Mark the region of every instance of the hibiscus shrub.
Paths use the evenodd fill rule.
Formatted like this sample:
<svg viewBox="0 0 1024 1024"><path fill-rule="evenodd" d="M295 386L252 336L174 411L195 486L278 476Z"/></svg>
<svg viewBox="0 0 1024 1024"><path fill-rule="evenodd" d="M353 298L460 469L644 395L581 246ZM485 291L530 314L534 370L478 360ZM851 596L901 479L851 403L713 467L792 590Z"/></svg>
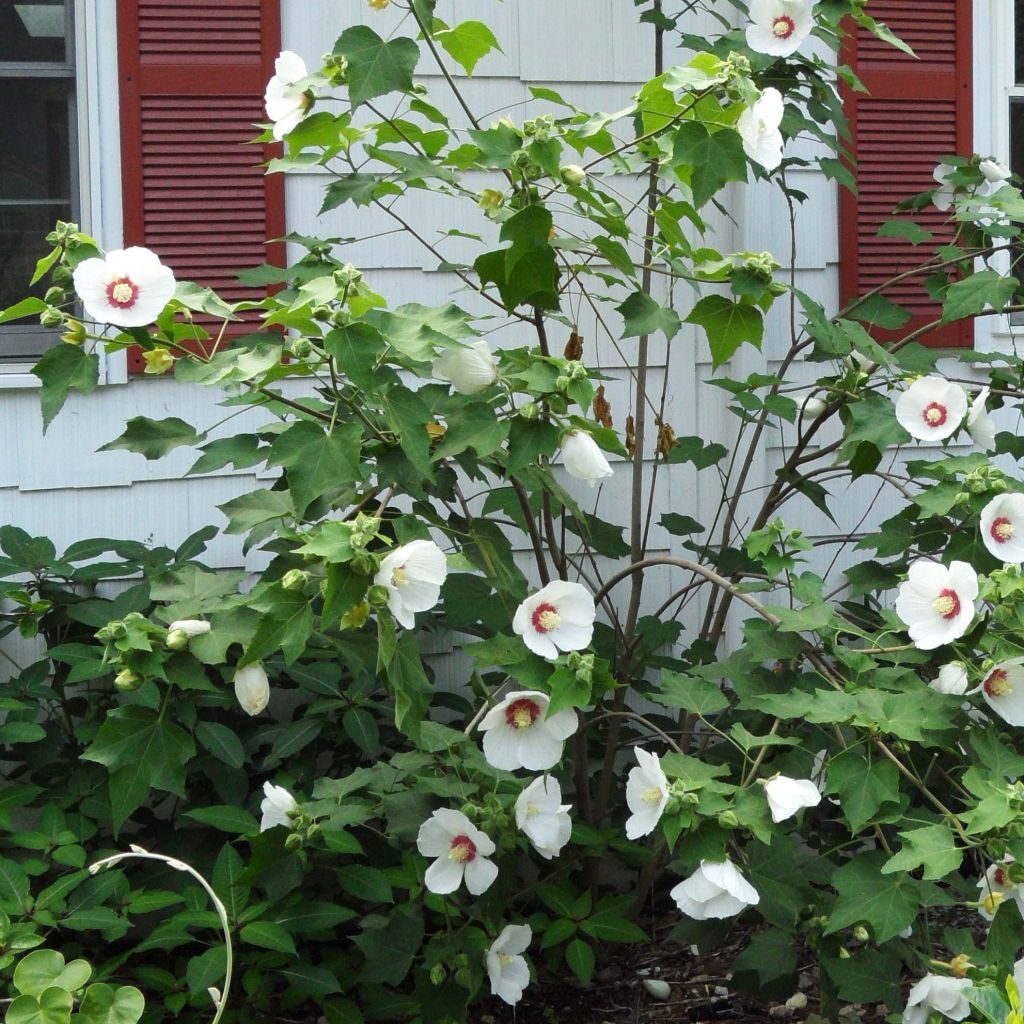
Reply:
<svg viewBox="0 0 1024 1024"><path fill-rule="evenodd" d="M788 995L808 954L818 960L821 1014L834 1019L843 1003L883 1002L913 1024L937 1014L1003 1022L1019 1007L1012 969L1024 936L1024 750L1013 730L1024 724L1021 440L995 425L1021 405L1024 363L1014 352L953 354L920 344L952 321L1010 312L1020 289L1009 267L1024 206L1010 173L993 158L937 154L936 185L884 231L922 241L918 277L936 304L932 321L914 324L883 286L834 312L775 276L771 254L718 252L706 218L733 182L764 179L800 209L785 170L807 163L784 148L806 133L841 154L845 128L835 82L858 83L850 70L806 54L809 34L834 51L854 24L898 44L855 0L752 0L743 28L695 36L691 3L636 2L653 38L652 77L617 114L587 113L549 89L533 89L536 116L482 125L450 75L460 117L449 116L413 75L421 59L473 66L498 44L481 21L446 26L429 0L411 0L400 22L348 27L317 70L284 53L267 90L268 135L287 144L271 171L316 167L330 176L324 204L391 220L465 287L458 300L392 305L344 258L346 241L290 236L303 255L291 267L251 269L244 280L279 287L263 301L229 305L199 283L181 283L147 250L107 252L72 225L59 225L41 269L56 290L4 312L64 325L66 339L38 362L45 422L97 381L97 348L142 347L148 366L261 411L254 427L210 437L179 419L133 418L112 445L154 459L183 444L200 450L193 472L258 468L265 483L220 507L261 568L249 577L200 563L206 532L172 551L100 540L63 553L13 528L1 533L12 628L46 637L47 655L7 684L1 735L14 767L0 791L2 954L50 937L150 993L150 1018L204 1014L226 966L201 889L157 863L88 876L85 861L132 843L186 860L213 879L235 940L242 991L214 997L226 1018L458 1021L481 999L517 1003L535 975L591 979L608 943L644 943L649 909L681 947L715 948L740 915L758 926L733 966L737 982ZM669 420L675 380L652 386L650 339L661 334L674 349L683 322L699 327L734 422L725 437L678 437ZM699 522L697 502L660 515L670 553L652 540L656 483L671 474L715 513ZM737 380L726 369L741 345L761 349L767 312L782 297L790 317L756 372ZM418 192L481 222L433 239L416 224ZM582 312L626 358L629 394L580 337ZM912 211L932 201L948 212L948 232L930 252ZM751 478L759 454L778 438L782 465L762 488ZM844 164L828 157L819 169L844 182ZM871 518L883 490L895 513Z"/></svg>

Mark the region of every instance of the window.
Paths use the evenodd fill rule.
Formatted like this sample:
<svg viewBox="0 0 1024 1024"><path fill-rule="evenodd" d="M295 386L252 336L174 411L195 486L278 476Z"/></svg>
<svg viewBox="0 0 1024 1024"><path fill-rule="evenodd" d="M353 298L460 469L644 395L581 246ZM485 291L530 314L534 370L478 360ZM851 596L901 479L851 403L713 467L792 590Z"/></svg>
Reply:
<svg viewBox="0 0 1024 1024"><path fill-rule="evenodd" d="M0 151L0 310L25 297L36 261L50 249L44 239L56 220L75 220L78 210L75 167L74 54L70 0L0 0ZM55 341L55 332L43 330L34 318L0 327L0 361L25 360ZM46 287L40 283L30 293L41 296Z"/></svg>

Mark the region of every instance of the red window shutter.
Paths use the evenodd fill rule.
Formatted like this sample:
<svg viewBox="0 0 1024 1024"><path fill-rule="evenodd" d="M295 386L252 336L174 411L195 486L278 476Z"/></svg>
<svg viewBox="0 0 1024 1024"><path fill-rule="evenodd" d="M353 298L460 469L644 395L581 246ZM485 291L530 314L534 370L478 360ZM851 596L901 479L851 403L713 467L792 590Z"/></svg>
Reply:
<svg viewBox="0 0 1024 1024"><path fill-rule="evenodd" d="M229 301L258 298L263 293L241 286L236 278L240 270L265 262L284 265L284 242L268 242L285 234L283 176L265 174L260 164L274 154L275 147L246 144L257 133L252 125L265 120L263 94L280 48L280 0L118 0L120 105L125 244L151 247L179 278L211 287ZM139 350L129 351L129 372L140 372L144 367Z"/></svg>
<svg viewBox="0 0 1024 1024"><path fill-rule="evenodd" d="M924 261L934 246L951 238L952 231L944 225L947 216L932 206L911 215L936 237L918 248L904 240L877 236L878 226L895 216L894 205L908 196L934 188L933 170L942 155L969 154L973 151L972 116L972 0L871 0L868 11L912 47L919 59L914 59L859 28L842 54L866 86L869 94L845 90L844 100L851 127L858 196L842 187L840 203L840 266L841 300L845 303ZM911 278L888 290L885 295L912 312L912 320L899 333L877 332L883 337L899 337L937 318L941 308L928 296L923 276ZM969 347L973 342L972 323L951 325L922 337L923 344L946 347Z"/></svg>

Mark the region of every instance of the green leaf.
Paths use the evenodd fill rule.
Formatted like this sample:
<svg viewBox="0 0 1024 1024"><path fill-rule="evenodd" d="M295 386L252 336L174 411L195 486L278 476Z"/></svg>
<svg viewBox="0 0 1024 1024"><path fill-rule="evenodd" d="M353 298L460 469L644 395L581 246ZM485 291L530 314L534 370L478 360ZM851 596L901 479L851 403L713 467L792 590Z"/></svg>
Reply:
<svg viewBox="0 0 1024 1024"><path fill-rule="evenodd" d="M663 513L660 519L660 525L668 532L675 536L687 536L697 533L701 533L705 530L704 526L690 516L677 513Z"/></svg>
<svg viewBox="0 0 1024 1024"><path fill-rule="evenodd" d="M288 487L293 499L296 515L302 517L312 502L323 495L338 490L360 479L360 445L362 434L360 425L355 422L336 424L331 431L325 430L323 426L309 421L295 422L279 436L272 446L267 466L283 466L287 473Z"/></svg>
<svg viewBox="0 0 1024 1024"><path fill-rule="evenodd" d="M853 832L858 832L887 805L897 805L899 800L899 775L897 767L889 761L879 758L871 763L857 750L848 750L833 758L829 764L827 792L837 795L845 815Z"/></svg>
<svg viewBox="0 0 1024 1024"><path fill-rule="evenodd" d="M622 338L646 336L661 331L668 340L672 340L680 329L680 321L677 313L671 308L663 307L649 295L641 291L636 291L617 307L617 311L623 316L624 322Z"/></svg>
<svg viewBox="0 0 1024 1024"><path fill-rule="evenodd" d="M709 680L694 676L687 676L666 670L662 677L662 687L659 693L651 694L651 699L668 706L681 708L699 715L705 715L720 711L727 707L729 702L719 687Z"/></svg>
<svg viewBox="0 0 1024 1024"><path fill-rule="evenodd" d="M560 667L553 672L548 681L551 694L547 715L551 715L568 708L579 708L587 706L590 702L592 685L590 681L580 678L574 670L566 667Z"/></svg>
<svg viewBox="0 0 1024 1024"><path fill-rule="evenodd" d="M525 467L535 463L543 456L551 456L559 445L559 431L553 424L544 420L527 420L516 416L511 422L509 435L507 469L509 475L515 474Z"/></svg>
<svg viewBox="0 0 1024 1024"><path fill-rule="evenodd" d="M425 425L433 418L423 398L418 393L396 384L385 395L385 414L388 424L398 437L403 452L409 461L424 478L431 479L430 458L430 439Z"/></svg>
<svg viewBox="0 0 1024 1024"><path fill-rule="evenodd" d="M920 866L924 867L922 879L939 879L958 869L963 860L964 852L956 846L952 832L946 824L937 824L920 828L899 832L903 845L901 850L889 859L881 869L883 875L901 871L910 872Z"/></svg>
<svg viewBox="0 0 1024 1024"><path fill-rule="evenodd" d="M382 179L375 174L357 172L344 175L330 182L327 186L319 213L323 214L342 205L350 200L357 206L365 206L372 203Z"/></svg>
<svg viewBox="0 0 1024 1024"><path fill-rule="evenodd" d="M405 37L385 41L368 26L352 26L345 30L336 42L333 52L343 55L348 62L347 77L350 99L354 107L380 96L396 91L410 92L413 87L412 74L419 59L419 48L413 40Z"/></svg>
<svg viewBox="0 0 1024 1024"><path fill-rule="evenodd" d="M140 990L132 986L120 986L116 988L106 984L100 983L90 986L86 991L80 1007L76 1024L135 1024L143 1015L145 1008L145 998Z"/></svg>
<svg viewBox="0 0 1024 1024"><path fill-rule="evenodd" d="M596 960L594 951L590 944L581 939L575 939L567 945L565 952L565 959L567 964L582 984L589 985L593 974Z"/></svg>
<svg viewBox="0 0 1024 1024"><path fill-rule="evenodd" d="M28 909L30 901L29 897L30 887L28 878L21 866L15 861L0 857L0 907L25 914Z"/></svg>
<svg viewBox="0 0 1024 1024"><path fill-rule="evenodd" d="M47 308L47 304L42 299L35 297L28 297L15 304L0 311L0 324L30 316L40 313Z"/></svg>
<svg viewBox="0 0 1024 1024"><path fill-rule="evenodd" d="M364 708L354 707L346 711L342 718L342 725L345 732L365 755L372 756L380 746L379 735L379 730L375 719L371 713Z"/></svg>
<svg viewBox="0 0 1024 1024"><path fill-rule="evenodd" d="M697 324L703 327L708 337L714 368L718 368L729 359L742 344L749 343L759 349L763 338L764 326L763 316L757 308L751 305L733 301L721 295L710 295L700 299L686 318L686 322Z"/></svg>
<svg viewBox="0 0 1024 1024"><path fill-rule="evenodd" d="M621 916L618 911L604 910L599 907L591 916L580 922L580 928L587 934L594 938L608 942L643 942L647 940L646 933L636 924Z"/></svg>
<svg viewBox="0 0 1024 1024"><path fill-rule="evenodd" d="M293 519L295 515L292 497L288 491L274 491L267 489L257 489L217 506L230 521L224 531L229 534L246 532L265 523L284 518Z"/></svg>
<svg viewBox="0 0 1024 1024"><path fill-rule="evenodd" d="M198 808L185 812L185 816L210 826L220 831L240 835L255 835L259 830L259 824L252 814L240 807L229 805L220 805Z"/></svg>
<svg viewBox="0 0 1024 1024"><path fill-rule="evenodd" d="M298 955L292 935L279 924L263 920L249 923L241 929L240 938L245 943L262 948L290 954L294 956Z"/></svg>
<svg viewBox="0 0 1024 1024"><path fill-rule="evenodd" d="M72 995L64 989L54 987L46 990L37 997L32 995L22 995L15 998L8 1008L5 1018L5 1024L68 1024L73 1003Z"/></svg>
<svg viewBox="0 0 1024 1024"><path fill-rule="evenodd" d="M900 874L894 878L883 875L881 871L886 858L880 851L863 851L854 859L835 872L832 883L839 894L824 933L830 935L844 928L864 922L872 928L876 943L881 944L896 936L915 921L920 906L918 883L908 875Z"/></svg>
<svg viewBox="0 0 1024 1024"><path fill-rule="evenodd" d="M488 456L500 447L509 433L509 420L503 419L499 420L490 406L482 402L473 402L460 408L458 412L447 417L447 429L434 455L439 459L460 454L468 448L473 448L480 458Z"/></svg>
<svg viewBox="0 0 1024 1024"><path fill-rule="evenodd" d="M501 50L497 40L488 26L478 21L465 21L450 29L435 31L434 37L452 57L471 77L478 61L493 49Z"/></svg>
<svg viewBox="0 0 1024 1024"><path fill-rule="evenodd" d="M360 982L378 982L393 986L400 985L412 965L413 958L420 949L424 933L424 922L421 914L412 909L400 908L387 917L377 914L370 914L363 919L361 932L352 938L366 958L359 975Z"/></svg>
<svg viewBox="0 0 1024 1024"><path fill-rule="evenodd" d="M204 721L197 724L195 730L195 737L206 750L220 761L234 768L241 768L245 762L245 753L241 742L233 730L227 726L219 723Z"/></svg>
<svg viewBox="0 0 1024 1024"><path fill-rule="evenodd" d="M994 270L985 270L973 274L950 285L946 293L943 304L942 322L946 323L978 314L989 308L1001 311L1011 300L1020 283L1011 275L1005 276Z"/></svg>
<svg viewBox="0 0 1024 1024"><path fill-rule="evenodd" d="M749 943L732 963L733 972L755 972L761 985L766 985L775 980L791 974L797 969L797 959L794 934L777 928L771 928L754 935Z"/></svg>
<svg viewBox="0 0 1024 1024"><path fill-rule="evenodd" d="M79 959L66 963L63 955L59 952L51 950L35 950L22 959L15 970L13 980L15 987L20 993L39 997L47 988L55 987L62 988L69 992L75 992L87 983L92 973L92 968L86 960Z"/></svg>
<svg viewBox="0 0 1024 1024"><path fill-rule="evenodd" d="M747 163L741 138L736 131L726 128L712 132L700 121L690 120L683 123L676 132L673 150L673 168L678 173L690 168L690 179L694 206L698 209L714 196L726 182L745 180L747 175Z"/></svg>
<svg viewBox="0 0 1024 1024"><path fill-rule="evenodd" d="M95 353L87 353L77 345L59 344L47 350L33 368L33 372L40 380L42 385L40 395L44 432L62 408L71 390L84 395L91 393L98 384L99 360Z"/></svg>
<svg viewBox="0 0 1024 1024"><path fill-rule="evenodd" d="M256 632L239 663L239 667L261 660L280 649L287 665L301 656L312 633L314 624L314 614L309 601L301 592L284 589L280 584L276 584L267 593L257 609L264 612Z"/></svg>
<svg viewBox="0 0 1024 1024"><path fill-rule="evenodd" d="M176 417L171 417L160 420L154 420L139 415L128 420L126 430L116 439L100 447L100 452L121 449L140 453L148 460L158 459L179 446L197 444L205 438L205 434L199 434L191 425Z"/></svg>

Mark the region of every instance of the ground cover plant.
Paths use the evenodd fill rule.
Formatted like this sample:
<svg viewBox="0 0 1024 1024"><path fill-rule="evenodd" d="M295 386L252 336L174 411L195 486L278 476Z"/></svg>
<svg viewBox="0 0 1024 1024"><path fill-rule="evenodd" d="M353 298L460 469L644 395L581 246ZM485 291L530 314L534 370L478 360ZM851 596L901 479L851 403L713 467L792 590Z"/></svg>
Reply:
<svg viewBox="0 0 1024 1024"><path fill-rule="evenodd" d="M711 38L691 32L696 3L637 2L652 42L652 77L618 113L585 112L551 89L532 90L550 113L484 124L448 69L472 70L499 43L482 21L446 25L431 0L373 1L382 23L346 28L318 69L285 52L267 89L268 132L286 145L272 172L317 165L331 172L323 207L376 210L426 248L466 289L428 306L377 294L337 240L292 236L305 254L289 268L255 267L244 279L277 287L264 301L228 305L200 283L182 283L147 249L108 250L70 224L58 225L38 273L52 288L1 316L37 315L65 336L36 366L48 426L70 393L96 387L99 348L141 347L150 371L221 393L227 419L214 437L177 418L134 417L108 446L155 459L184 444L199 450L193 473L261 467L267 482L223 505L227 531L266 556L256 575L204 565L214 526L170 549L111 539L84 540L65 551L12 525L0 530L7 630L46 640L40 661L11 667L0 694L5 778L0 793L0 965L12 972L9 1023L144 1019L460 1021L481 1000L516 1004L538 976L591 980L610 944L645 943L648 913L672 911L680 957L721 944L739 919L758 925L732 967L743 984L785 997L797 988L798 951L816 957L823 1017L850 1003L884 1003L898 1020L1018 1021L1024 870L1024 700L1021 441L989 416L1009 418L1024 396L1020 357L924 348L928 334L958 319L1004 315L1019 304L1013 265L1024 202L1008 171L992 157L938 153L935 185L886 228L920 242L918 277L937 302L934 321L916 328L883 286L836 312L796 289L769 253L719 253L707 220L739 181L771 180L798 216L803 196L786 181L798 134L831 148L820 170L848 185L837 82L858 85L850 70L808 52L812 37L834 48L854 25L901 45L855 0L751 0ZM683 347L682 323L699 326L735 422L728 437L676 436L649 368L652 337ZM710 522L677 507L660 514L673 553L649 552L656 479L672 473L721 498ZM727 368L740 346L762 346L766 313L778 302L789 312L783 360L739 380ZM627 357L628 408L611 408L612 376L588 362L581 309ZM427 237L414 222L422 194L480 218L479 232ZM87 869L133 845L188 863L211 881L232 940L199 880L160 859ZM423 637L450 636L460 687L440 689ZM784 439L784 463L765 489L753 486L750 466L768 438ZM900 512L859 534L880 488L899 495ZM615 479L626 521L598 517L592 498ZM929 203L948 211L947 233L933 236L913 219ZM429 62L446 70L443 102L414 79ZM645 596L667 571L682 581L659 607ZM255 406L264 425L233 434L230 416ZM851 519L849 481L874 484ZM471 261L446 256L451 240L477 249ZM944 449L956 437L970 438L968 455ZM231 951L235 988L223 993Z"/></svg>

